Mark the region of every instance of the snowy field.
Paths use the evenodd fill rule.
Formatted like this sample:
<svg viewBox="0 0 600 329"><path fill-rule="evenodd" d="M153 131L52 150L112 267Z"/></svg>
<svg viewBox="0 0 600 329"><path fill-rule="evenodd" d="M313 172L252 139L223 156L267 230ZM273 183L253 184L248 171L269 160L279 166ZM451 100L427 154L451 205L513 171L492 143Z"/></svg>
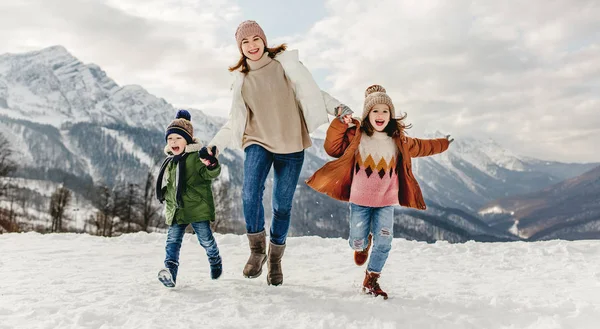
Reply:
<svg viewBox="0 0 600 329"><path fill-rule="evenodd" d="M332 328L536 328L543 329L566 328L598 328L600 321L600 241L513 243L427 244L396 239L380 283L391 296L387 301L362 294L360 290L364 268L355 267L347 240L310 237L290 238L284 259L284 285L277 287L267 286L265 273L257 279L246 279L241 274L248 252L246 236L216 235L224 261L224 273L220 280L210 281L206 256L193 235L185 235L177 288L164 288L155 278L164 258L164 234L137 233L116 238L105 238L72 234L0 234L0 328Z"/></svg>

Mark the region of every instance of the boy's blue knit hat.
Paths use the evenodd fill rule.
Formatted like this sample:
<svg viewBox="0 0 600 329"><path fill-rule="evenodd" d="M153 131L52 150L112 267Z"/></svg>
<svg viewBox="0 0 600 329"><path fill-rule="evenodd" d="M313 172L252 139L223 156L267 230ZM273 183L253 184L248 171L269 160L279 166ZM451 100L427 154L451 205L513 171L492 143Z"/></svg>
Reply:
<svg viewBox="0 0 600 329"><path fill-rule="evenodd" d="M178 134L186 140L188 144L193 144L193 127L191 121L191 114L186 110L179 110L176 115L176 119L171 122L167 128L165 136L166 142L168 137L171 134Z"/></svg>

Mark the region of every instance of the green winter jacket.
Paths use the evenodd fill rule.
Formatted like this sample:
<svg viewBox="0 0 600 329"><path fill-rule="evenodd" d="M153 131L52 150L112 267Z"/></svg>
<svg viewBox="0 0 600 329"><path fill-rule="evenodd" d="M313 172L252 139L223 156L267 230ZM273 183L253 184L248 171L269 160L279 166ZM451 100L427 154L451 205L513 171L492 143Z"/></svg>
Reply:
<svg viewBox="0 0 600 329"><path fill-rule="evenodd" d="M191 153L186 158L185 167L185 176L186 186L185 191L182 196L183 202L183 208L177 208L176 193L176 177L177 165L172 162L168 164L163 177L163 185L165 201L164 216L165 214L165 223L170 226L174 220L178 224L187 224L200 221L214 221L215 217L215 208L211 185L212 179L216 178L220 174L221 168L220 164L215 168L210 170L199 160L198 153L202 146L199 141L195 139L196 143L186 145L185 153ZM167 145L164 152L168 155L172 155Z"/></svg>

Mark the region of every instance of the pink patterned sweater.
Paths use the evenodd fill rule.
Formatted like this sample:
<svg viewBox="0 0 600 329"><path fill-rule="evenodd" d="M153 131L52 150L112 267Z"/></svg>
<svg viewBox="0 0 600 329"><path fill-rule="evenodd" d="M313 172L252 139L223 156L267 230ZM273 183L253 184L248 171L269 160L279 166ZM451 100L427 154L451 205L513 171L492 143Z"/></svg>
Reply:
<svg viewBox="0 0 600 329"><path fill-rule="evenodd" d="M363 131L355 160L352 183L349 201L357 205L373 207L381 207L395 205L399 204L398 198L399 184L396 168L398 149L392 138L385 133L375 131L373 136L369 137Z"/></svg>

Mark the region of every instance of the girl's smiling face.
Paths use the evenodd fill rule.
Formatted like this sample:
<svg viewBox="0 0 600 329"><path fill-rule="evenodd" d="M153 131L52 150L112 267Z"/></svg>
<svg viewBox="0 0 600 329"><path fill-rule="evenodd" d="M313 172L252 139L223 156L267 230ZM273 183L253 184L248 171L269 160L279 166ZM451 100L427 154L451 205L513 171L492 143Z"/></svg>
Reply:
<svg viewBox="0 0 600 329"><path fill-rule="evenodd" d="M383 131L388 124L390 120L390 115L391 117L389 106L385 104L377 104L373 106L369 114L369 121L371 125L375 130L379 132Z"/></svg>
<svg viewBox="0 0 600 329"><path fill-rule="evenodd" d="M241 45L242 51L244 56L253 61L257 61L263 56L265 45L262 39L257 35L253 35L243 39Z"/></svg>
<svg viewBox="0 0 600 329"><path fill-rule="evenodd" d="M167 142L170 150L174 155L178 155L184 152L187 144L187 142L181 135L172 133L167 138Z"/></svg>

